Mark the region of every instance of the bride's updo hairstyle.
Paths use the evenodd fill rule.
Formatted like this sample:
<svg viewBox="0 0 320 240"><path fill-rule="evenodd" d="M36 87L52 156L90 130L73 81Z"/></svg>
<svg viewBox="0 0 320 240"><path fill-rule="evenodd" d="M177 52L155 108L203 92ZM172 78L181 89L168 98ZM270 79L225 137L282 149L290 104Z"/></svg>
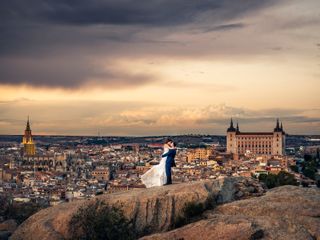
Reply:
<svg viewBox="0 0 320 240"><path fill-rule="evenodd" d="M169 142L173 142L173 140L169 138L167 138L164 143L164 144L168 144Z"/></svg>

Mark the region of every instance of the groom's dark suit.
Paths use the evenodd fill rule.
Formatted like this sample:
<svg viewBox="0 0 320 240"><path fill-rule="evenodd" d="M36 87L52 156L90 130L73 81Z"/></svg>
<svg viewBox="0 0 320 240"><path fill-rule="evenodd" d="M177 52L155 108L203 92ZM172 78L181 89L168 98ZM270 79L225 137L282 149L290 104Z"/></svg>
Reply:
<svg viewBox="0 0 320 240"><path fill-rule="evenodd" d="M176 166L175 164L175 160L174 160L176 153L176 149L169 149L169 151L161 156L163 157L167 157L166 162L166 167L165 165L167 180L167 184L172 184L171 169L171 167L175 167Z"/></svg>

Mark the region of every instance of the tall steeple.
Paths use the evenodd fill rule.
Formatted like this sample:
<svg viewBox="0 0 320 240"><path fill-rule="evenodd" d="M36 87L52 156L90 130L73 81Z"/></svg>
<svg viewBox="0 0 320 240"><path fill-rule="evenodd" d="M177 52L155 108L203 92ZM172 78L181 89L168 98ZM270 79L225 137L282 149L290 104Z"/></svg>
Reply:
<svg viewBox="0 0 320 240"><path fill-rule="evenodd" d="M31 131L29 118L29 114L28 116L26 128L26 131Z"/></svg>
<svg viewBox="0 0 320 240"><path fill-rule="evenodd" d="M28 115L28 117L26 127L26 129L25 129L22 143L24 147L23 149L24 154L27 155L31 156L35 155L35 145L33 141L32 133L30 125L30 120Z"/></svg>
<svg viewBox="0 0 320 240"><path fill-rule="evenodd" d="M239 132L240 132L239 127L239 125L237 121L236 131Z"/></svg>
<svg viewBox="0 0 320 240"><path fill-rule="evenodd" d="M285 134L284 127L283 128L283 123L281 121L281 126L280 127L281 131Z"/></svg>
<svg viewBox="0 0 320 240"><path fill-rule="evenodd" d="M274 132L281 132L282 131L280 127L279 118L277 118L276 127L274 128Z"/></svg>
<svg viewBox="0 0 320 240"><path fill-rule="evenodd" d="M233 119L231 117L230 126L227 130L227 132L235 132L236 130L234 127L233 123Z"/></svg>

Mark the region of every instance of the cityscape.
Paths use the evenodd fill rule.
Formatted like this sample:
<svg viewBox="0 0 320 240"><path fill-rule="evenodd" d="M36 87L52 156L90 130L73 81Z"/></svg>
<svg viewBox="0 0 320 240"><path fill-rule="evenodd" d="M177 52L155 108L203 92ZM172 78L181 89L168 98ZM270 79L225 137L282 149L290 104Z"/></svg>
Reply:
<svg viewBox="0 0 320 240"><path fill-rule="evenodd" d="M298 164L304 161L304 155L319 157L320 143L320 136L289 136L277 119L274 130L269 133L263 132L241 132L239 128L239 122L235 128L232 118L226 132L228 137L209 135L155 136L151 137L104 137L100 136L86 137L50 136L33 136L30 121L28 116L23 136L1 136L0 161L0 194L9 197L16 202L29 202L40 203L44 206L55 205L67 201L90 198L100 194L131 190L146 187L141 183L140 176L153 166L159 164L163 150L163 143L168 136L172 138L178 143L178 153L176 159L177 166L173 170L173 182L178 183L221 178L231 176L259 177L260 174L278 173L283 171L293 173L300 184L316 187L316 179L319 185L319 175L304 176L302 169L295 170Z"/></svg>
<svg viewBox="0 0 320 240"><path fill-rule="evenodd" d="M320 44L320 0L249 0L243 1L221 0L96 0L35 0L29 1L11 0L0 3L0 240L241 240L320 240Z"/></svg>

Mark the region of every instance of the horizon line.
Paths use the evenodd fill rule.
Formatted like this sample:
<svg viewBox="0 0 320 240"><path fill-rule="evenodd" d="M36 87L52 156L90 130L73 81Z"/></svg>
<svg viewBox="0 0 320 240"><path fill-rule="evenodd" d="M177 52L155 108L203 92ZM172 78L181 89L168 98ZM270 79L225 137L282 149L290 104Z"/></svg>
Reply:
<svg viewBox="0 0 320 240"><path fill-rule="evenodd" d="M190 133L188 134L176 134L156 135L103 135L99 136L95 135L74 135L46 134L32 134L32 136L37 137L37 136L40 137L97 137L95 138L104 137L124 137L137 138L156 137L166 137L177 136L175 137L182 136L225 136L227 135L217 134L196 134ZM287 136L319 136L320 138L320 134L290 134L286 133ZM23 136L23 134L0 134L0 137L5 136Z"/></svg>

